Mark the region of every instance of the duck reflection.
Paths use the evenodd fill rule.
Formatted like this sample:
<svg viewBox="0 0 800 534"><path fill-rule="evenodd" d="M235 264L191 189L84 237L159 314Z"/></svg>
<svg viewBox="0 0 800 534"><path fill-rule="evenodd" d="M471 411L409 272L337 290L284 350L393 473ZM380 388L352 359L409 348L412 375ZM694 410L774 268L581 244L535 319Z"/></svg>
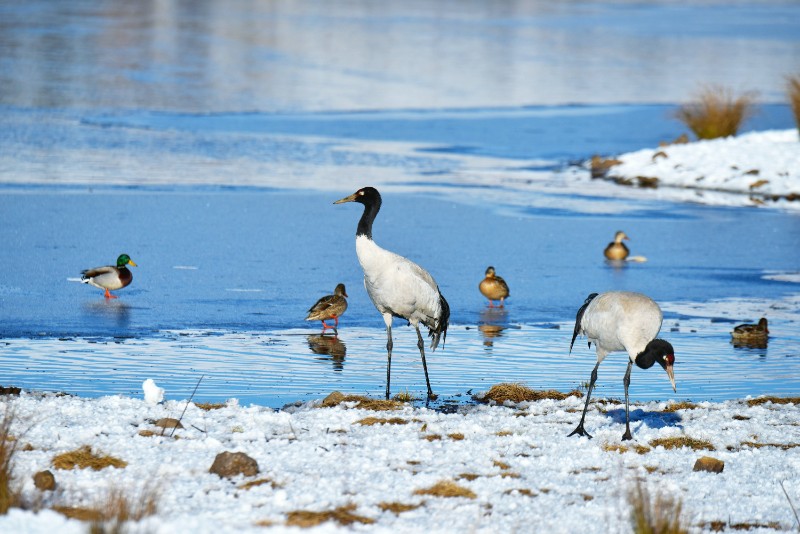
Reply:
<svg viewBox="0 0 800 534"><path fill-rule="evenodd" d="M119 328L124 328L128 326L130 321L130 305L120 300L103 299L84 303L83 310L86 314L92 316L93 319L97 319L108 322Z"/></svg>
<svg viewBox="0 0 800 534"><path fill-rule="evenodd" d="M480 312L478 329L482 334L484 347L493 347L495 339L501 337L504 331L507 327L508 311L504 308L485 308Z"/></svg>
<svg viewBox="0 0 800 534"><path fill-rule="evenodd" d="M334 371L342 371L346 354L346 346L344 342L339 339L337 335L327 334L315 334L307 336L308 345L312 353L322 356L317 360L331 361Z"/></svg>

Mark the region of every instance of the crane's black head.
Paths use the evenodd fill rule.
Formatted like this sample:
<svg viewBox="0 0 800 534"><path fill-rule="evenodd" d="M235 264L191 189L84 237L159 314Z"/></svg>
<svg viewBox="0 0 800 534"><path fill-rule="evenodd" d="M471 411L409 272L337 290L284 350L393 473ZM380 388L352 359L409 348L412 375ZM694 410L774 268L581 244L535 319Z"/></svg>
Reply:
<svg viewBox="0 0 800 534"><path fill-rule="evenodd" d="M372 240L372 224L377 214L380 209L382 200L379 192L374 187L364 187L347 197L341 199L334 202L334 204L339 204L349 202L357 202L364 205L364 211L358 225L356 235L363 235Z"/></svg>
<svg viewBox="0 0 800 534"><path fill-rule="evenodd" d="M639 368L647 369L651 367L654 363L658 363L666 372L675 392L676 390L673 367L675 361L674 350L673 346L668 342L662 339L654 339L649 342L644 351L637 355L635 362Z"/></svg>

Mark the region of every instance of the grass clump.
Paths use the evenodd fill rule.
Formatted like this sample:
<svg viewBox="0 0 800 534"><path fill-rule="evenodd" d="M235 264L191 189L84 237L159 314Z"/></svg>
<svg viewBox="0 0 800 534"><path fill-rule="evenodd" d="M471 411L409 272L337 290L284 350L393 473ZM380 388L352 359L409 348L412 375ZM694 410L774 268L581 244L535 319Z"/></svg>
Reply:
<svg viewBox="0 0 800 534"><path fill-rule="evenodd" d="M89 534L121 534L127 531L126 524L130 522L137 522L158 512L159 492L151 485L143 487L140 491L131 494L114 487L109 491L104 500L94 507L80 507L54 506L53 510L69 518L90 522Z"/></svg>
<svg viewBox="0 0 800 534"><path fill-rule="evenodd" d="M763 396L753 399L748 399L747 402L748 406L759 406L768 403L778 404L782 405L787 404L800 404L800 397L783 397L767 396Z"/></svg>
<svg viewBox="0 0 800 534"><path fill-rule="evenodd" d="M800 75L787 77L787 92L795 120L795 122L799 132L800 132Z"/></svg>
<svg viewBox="0 0 800 534"><path fill-rule="evenodd" d="M53 458L52 463L56 469L69 470L77 467L81 469L91 468L96 471L109 467L123 468L127 466L127 462L115 457L96 454L93 453L90 446L86 445L78 449L58 455Z"/></svg>
<svg viewBox="0 0 800 534"><path fill-rule="evenodd" d="M567 393L563 393L555 390L534 390L525 386L520 383L501 383L493 386L483 395L476 399L485 402L493 402L501 404L507 401L518 403L528 401L536 401L548 399L553 400L563 400L571 396L581 397L583 394L576 390Z"/></svg>
<svg viewBox="0 0 800 534"><path fill-rule="evenodd" d="M406 425L409 422L405 419L396 417L391 418L366 417L355 422L355 424L359 424L365 426L372 426L378 424Z"/></svg>
<svg viewBox="0 0 800 534"><path fill-rule="evenodd" d="M676 412L680 410L689 409L695 409L699 406L694 403L686 401L681 402L672 403L667 406L662 412L672 413Z"/></svg>
<svg viewBox="0 0 800 534"><path fill-rule="evenodd" d="M237 487L243 490L248 490L255 487L268 484L274 489L282 487L282 486L269 478L263 478L255 480L246 482Z"/></svg>
<svg viewBox="0 0 800 534"><path fill-rule="evenodd" d="M294 526L304 528L310 528L319 525L328 521L334 521L340 525L347 526L357 523L364 524L371 524L376 521L368 517L361 516L354 513L357 507L355 504L350 504L327 511L317 512L300 510L296 511L292 511L287 514L286 526Z"/></svg>
<svg viewBox="0 0 800 534"><path fill-rule="evenodd" d="M414 495L428 495L447 498L462 497L471 499L475 499L477 496L474 492L467 488L460 486L454 482L449 480L443 480L428 488L420 489L414 491Z"/></svg>
<svg viewBox="0 0 800 534"><path fill-rule="evenodd" d="M682 502L673 500L670 496L660 494L652 497L647 489L639 479L629 494L629 500L631 504L631 510L630 515L633 534L687 534L688 530L682 517Z"/></svg>
<svg viewBox="0 0 800 534"><path fill-rule="evenodd" d="M334 391L325 398L320 405L322 407L334 407L344 403L355 403L355 408L376 411L388 411L401 409L405 403L397 400L373 399L365 396L357 395L345 395L340 392Z"/></svg>
<svg viewBox="0 0 800 534"><path fill-rule="evenodd" d="M221 409L228 405L225 403L212 403L208 402L206 403L195 403L196 407L204 411L209 411Z"/></svg>
<svg viewBox="0 0 800 534"><path fill-rule="evenodd" d="M17 451L19 441L12 436L11 431L11 427L15 418L13 409L6 403L4 416L0 422L0 515L6 515L9 509L18 505L20 501L20 493L11 487L11 482L13 474L13 470L14 456Z"/></svg>
<svg viewBox="0 0 800 534"><path fill-rule="evenodd" d="M401 513L414 510L422 506L422 503L416 504L408 504L397 502L382 502L377 505L382 511L387 512L385 511L391 512L397 515Z"/></svg>
<svg viewBox="0 0 800 534"><path fill-rule="evenodd" d="M754 93L745 93L736 97L731 90L722 86L712 85L700 90L694 101L680 107L676 112L676 117L694 133L698 139L712 139L736 135L744 121L753 114Z"/></svg>
<svg viewBox="0 0 800 534"><path fill-rule="evenodd" d="M708 450L712 451L716 449L710 442L693 438L686 436L678 436L680 437L662 438L658 438L650 441L649 444L653 447L661 446L668 450L686 447L690 448L693 450Z"/></svg>
<svg viewBox="0 0 800 534"><path fill-rule="evenodd" d="M617 444L607 444L602 445L602 449L607 452L614 452L623 453L627 452L631 450L628 446ZM642 455L647 453L651 451L652 448L641 445L635 444L637 445L632 445L632 449L635 453Z"/></svg>

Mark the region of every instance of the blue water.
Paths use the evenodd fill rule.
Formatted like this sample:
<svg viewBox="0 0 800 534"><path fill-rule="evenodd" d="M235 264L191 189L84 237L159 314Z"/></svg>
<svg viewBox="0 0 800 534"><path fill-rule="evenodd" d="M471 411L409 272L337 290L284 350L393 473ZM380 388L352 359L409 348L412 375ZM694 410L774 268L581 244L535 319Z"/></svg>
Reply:
<svg viewBox="0 0 800 534"><path fill-rule="evenodd" d="M274 406L321 396L334 389L379 396L383 393L385 331L363 288L353 242L360 206L331 204L361 185L388 183L374 235L379 244L419 262L433 274L453 309L447 344L429 357L433 390L456 401L500 381L523 381L534 387L571 389L587 381L594 354L582 344L565 359L575 312L589 292L621 288L645 292L660 302L702 303L730 298L776 302L797 292L797 284L764 280L765 271L797 272L800 219L789 213L759 209L725 208L560 189L517 190L504 181L471 183L462 176L477 169L470 157L502 159L483 173L559 169L572 161L648 147L684 132L672 113L702 82L758 90L761 105L744 130L793 127L783 93L784 74L800 70L800 6L783 2L722 5L527 2L433 4L384 5L263 2L220 6L210 1L164 7L81 1L65 4L0 2L0 366L5 384L91 395L139 394L142 379L153 378L175 398L186 398L202 375L198 400L234 398ZM797 322L782 316L773 321L768 349L737 349L728 342L732 323L758 316L703 318L667 313L663 333L677 348L678 398L718 399L765 393L791 394L800 387ZM133 283L110 302L96 289L73 281L83 269L109 263L124 251L136 261ZM425 392L413 330L396 323L393 391ZM351 297L337 338L319 335L319 325L303 322L307 308L341 281ZM476 287L489 263L510 283L512 295L505 311L488 310ZM619 228L631 235L631 249L649 261L617 268L604 262L600 250ZM653 370L634 373L634 399L675 398L664 376ZM625 357L621 355L602 366L599 394L619 396ZM499 337L486 335L484 325L496 325Z"/></svg>

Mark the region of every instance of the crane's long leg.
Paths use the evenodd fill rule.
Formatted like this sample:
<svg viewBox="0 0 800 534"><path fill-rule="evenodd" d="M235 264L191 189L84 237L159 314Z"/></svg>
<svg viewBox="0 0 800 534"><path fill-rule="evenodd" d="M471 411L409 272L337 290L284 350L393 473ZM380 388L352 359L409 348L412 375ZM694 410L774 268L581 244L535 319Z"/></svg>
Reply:
<svg viewBox="0 0 800 534"><path fill-rule="evenodd" d="M600 362L598 361L591 374L589 387L587 393L586 400L581 419L577 427L567 437L577 434L581 436L585 436L592 440L592 436L584 430L584 422L593 388L597 379L597 372Z"/></svg>
<svg viewBox="0 0 800 534"><path fill-rule="evenodd" d="M391 356L393 345L391 325L392 321L392 317L391 314L383 314L387 332L387 368L385 399L390 399L390 387L391 365Z"/></svg>
<svg viewBox="0 0 800 534"><path fill-rule="evenodd" d="M632 436L630 431L629 422L629 399L628 390L630 382L630 378L632 366L632 361L629 359L626 372L623 379L625 398L626 422L626 428L625 432L622 437L622 440L632 440Z"/></svg>
<svg viewBox="0 0 800 534"><path fill-rule="evenodd" d="M435 399L436 397L433 392L430 383L428 373L424 348L424 342L420 332L418 324L414 324L418 339L418 347L420 351L426 382L427 386L428 398L431 399Z"/></svg>

